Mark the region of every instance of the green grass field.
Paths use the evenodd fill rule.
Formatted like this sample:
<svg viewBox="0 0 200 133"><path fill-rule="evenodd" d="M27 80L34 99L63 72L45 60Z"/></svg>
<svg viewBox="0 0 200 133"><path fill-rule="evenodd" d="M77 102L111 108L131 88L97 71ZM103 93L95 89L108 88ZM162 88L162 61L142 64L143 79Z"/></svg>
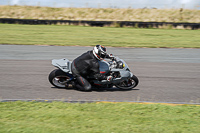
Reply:
<svg viewBox="0 0 200 133"><path fill-rule="evenodd" d="M76 103L52 102L54 103L38 102L23 102L20 101L16 102L0 102L0 107L1 111L0 116L0 132L3 133L71 133L198 133L200 130L200 106L190 105L178 105L174 106L170 105L152 104L116 103L86 103L82 104Z"/></svg>
<svg viewBox="0 0 200 133"><path fill-rule="evenodd" d="M0 24L0 44L13 44L36 45L54 45L69 46L73 45L84 46L93 46L97 44L101 44L106 46L121 47L143 47L158 48L162 47L175 48L200 48L200 30L185 30L163 29L148 29L126 28L102 27L73 26L61 25L29 25L7 24Z"/></svg>

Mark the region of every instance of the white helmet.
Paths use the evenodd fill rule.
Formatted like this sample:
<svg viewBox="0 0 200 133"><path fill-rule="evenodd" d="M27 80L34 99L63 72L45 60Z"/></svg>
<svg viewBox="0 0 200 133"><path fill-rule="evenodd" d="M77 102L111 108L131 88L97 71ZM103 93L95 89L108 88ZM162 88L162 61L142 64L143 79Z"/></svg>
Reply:
<svg viewBox="0 0 200 133"><path fill-rule="evenodd" d="M106 48L105 47L100 45L96 45L93 50L93 53L95 57L99 60L101 60L105 58L106 54Z"/></svg>

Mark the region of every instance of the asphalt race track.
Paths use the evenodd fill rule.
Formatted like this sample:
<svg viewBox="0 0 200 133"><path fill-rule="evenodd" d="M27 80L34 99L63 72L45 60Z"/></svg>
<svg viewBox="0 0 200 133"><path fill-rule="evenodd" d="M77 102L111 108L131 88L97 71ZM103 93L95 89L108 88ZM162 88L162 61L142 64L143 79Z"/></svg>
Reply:
<svg viewBox="0 0 200 133"><path fill-rule="evenodd" d="M138 86L134 89L129 91L120 91L119 89L115 88L104 90L94 90L91 92L83 92L72 89L59 89L52 86L48 81L48 74L56 68L51 65L51 59L69 58L67 59L72 60L84 52L93 48L91 47L61 46L38 46L16 45L0 45L0 101L9 100L25 100L42 99L53 100L76 101L115 101L154 102L179 103L189 103L200 104L200 49L175 49L153 48L117 48L107 47L107 51L125 60L135 75L139 78L140 82Z"/></svg>

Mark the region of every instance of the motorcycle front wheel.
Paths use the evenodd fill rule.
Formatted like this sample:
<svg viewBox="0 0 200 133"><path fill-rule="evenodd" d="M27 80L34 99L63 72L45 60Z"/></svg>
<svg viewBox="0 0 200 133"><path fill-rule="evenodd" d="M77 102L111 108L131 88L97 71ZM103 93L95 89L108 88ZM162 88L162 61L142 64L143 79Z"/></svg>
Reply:
<svg viewBox="0 0 200 133"><path fill-rule="evenodd" d="M127 80L125 80L119 83L120 84L115 84L116 87L124 90L129 90L134 88L138 85L139 81L137 77L134 75L132 77Z"/></svg>
<svg viewBox="0 0 200 133"><path fill-rule="evenodd" d="M64 72L59 69L56 69L52 71L49 75L49 82L54 86L58 88L66 88L66 81L70 79L70 77Z"/></svg>

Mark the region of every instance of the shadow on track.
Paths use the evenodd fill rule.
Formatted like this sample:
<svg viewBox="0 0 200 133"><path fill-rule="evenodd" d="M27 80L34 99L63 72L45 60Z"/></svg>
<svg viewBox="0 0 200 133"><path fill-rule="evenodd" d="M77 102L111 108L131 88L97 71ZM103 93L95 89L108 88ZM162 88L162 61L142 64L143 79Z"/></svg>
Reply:
<svg viewBox="0 0 200 133"><path fill-rule="evenodd" d="M105 91L110 92L124 91L131 91L140 90L138 89L131 89L125 90L117 88L92 88L92 90L88 91L76 90L78 89L72 88L62 88L52 87L50 88L59 89L72 90L84 92L93 92L91 91L100 92L107 92Z"/></svg>

